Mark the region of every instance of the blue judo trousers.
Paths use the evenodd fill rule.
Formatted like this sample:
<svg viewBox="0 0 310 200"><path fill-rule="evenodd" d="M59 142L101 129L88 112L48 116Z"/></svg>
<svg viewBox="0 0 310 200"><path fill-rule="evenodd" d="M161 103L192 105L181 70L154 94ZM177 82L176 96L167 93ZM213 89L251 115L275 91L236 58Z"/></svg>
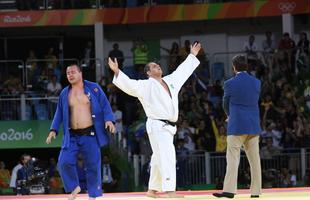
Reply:
<svg viewBox="0 0 310 200"><path fill-rule="evenodd" d="M71 88L70 86L63 89L59 97L56 111L50 129L56 131L57 134L61 123L63 124L63 129L64 135L62 141L62 147L59 156L57 166L64 185L65 191L69 193L73 191L79 184L77 168L77 154L80 152L83 156L85 164L86 170L87 189L90 197L95 197L102 196L101 165L101 155L100 148L108 143L108 136L105 130L105 121L115 121L111 107L105 95L100 86L96 83L84 80L84 92L89 98L91 105L91 110L95 135L82 135L70 134L69 123L70 119L69 112L68 95Z"/></svg>

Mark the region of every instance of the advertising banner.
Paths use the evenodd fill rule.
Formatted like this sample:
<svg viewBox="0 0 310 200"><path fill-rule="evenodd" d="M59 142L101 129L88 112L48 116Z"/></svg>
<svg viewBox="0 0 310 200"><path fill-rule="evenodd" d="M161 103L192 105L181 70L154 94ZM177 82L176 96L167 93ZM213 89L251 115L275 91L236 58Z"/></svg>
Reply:
<svg viewBox="0 0 310 200"><path fill-rule="evenodd" d="M310 13L310 5L309 0L256 0L252 1L219 3L199 4L185 5L181 4L175 5L166 5L148 6L128 8L115 8L93 9L52 10L36 11L0 12L0 27L39 26L64 26L87 25L92 25L97 22L101 22L106 25L109 24L129 24L148 23L171 22L181 21L204 20L240 18L255 17L280 16L285 13L297 14Z"/></svg>
<svg viewBox="0 0 310 200"><path fill-rule="evenodd" d="M52 122L48 120L44 121L38 120L34 120L32 121L0 121L0 149L6 149L29 148L43 148L60 147L62 138L62 131L57 135L56 139L52 141L49 145L45 143L47 137L49 133L49 129Z"/></svg>

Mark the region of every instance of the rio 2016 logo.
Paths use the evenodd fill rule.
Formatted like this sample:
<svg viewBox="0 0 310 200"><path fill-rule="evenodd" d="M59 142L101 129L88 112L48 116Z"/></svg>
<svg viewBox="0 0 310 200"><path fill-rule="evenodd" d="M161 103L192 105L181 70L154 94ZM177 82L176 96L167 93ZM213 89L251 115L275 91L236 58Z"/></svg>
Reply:
<svg viewBox="0 0 310 200"><path fill-rule="evenodd" d="M33 134L31 128L26 131L26 132L24 131L20 132L16 131L12 128L11 128L6 132L2 132L0 135L0 141L13 141L28 140L32 140L33 138Z"/></svg>

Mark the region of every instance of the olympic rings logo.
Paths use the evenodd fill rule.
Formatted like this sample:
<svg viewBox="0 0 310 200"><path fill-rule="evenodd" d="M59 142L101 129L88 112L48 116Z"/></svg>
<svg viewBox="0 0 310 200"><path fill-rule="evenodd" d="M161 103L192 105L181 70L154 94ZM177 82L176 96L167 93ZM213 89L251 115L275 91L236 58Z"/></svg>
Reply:
<svg viewBox="0 0 310 200"><path fill-rule="evenodd" d="M288 13L292 12L295 8L296 7L296 3L294 2L282 2L278 4L278 8L284 13Z"/></svg>

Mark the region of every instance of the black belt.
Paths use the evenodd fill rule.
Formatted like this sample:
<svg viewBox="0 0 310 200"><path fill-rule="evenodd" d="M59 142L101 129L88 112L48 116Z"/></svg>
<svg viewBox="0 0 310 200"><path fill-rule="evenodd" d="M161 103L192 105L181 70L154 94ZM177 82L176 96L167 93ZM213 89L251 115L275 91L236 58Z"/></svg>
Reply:
<svg viewBox="0 0 310 200"><path fill-rule="evenodd" d="M71 134L76 135L81 135L79 136L83 135L94 136L95 134L95 128L93 124L92 126L86 127L88 128L78 129L73 129L69 128L71 129L69 130Z"/></svg>
<svg viewBox="0 0 310 200"><path fill-rule="evenodd" d="M163 122L172 126L176 126L178 124L176 122L172 122L167 120L159 119L158 120Z"/></svg>

